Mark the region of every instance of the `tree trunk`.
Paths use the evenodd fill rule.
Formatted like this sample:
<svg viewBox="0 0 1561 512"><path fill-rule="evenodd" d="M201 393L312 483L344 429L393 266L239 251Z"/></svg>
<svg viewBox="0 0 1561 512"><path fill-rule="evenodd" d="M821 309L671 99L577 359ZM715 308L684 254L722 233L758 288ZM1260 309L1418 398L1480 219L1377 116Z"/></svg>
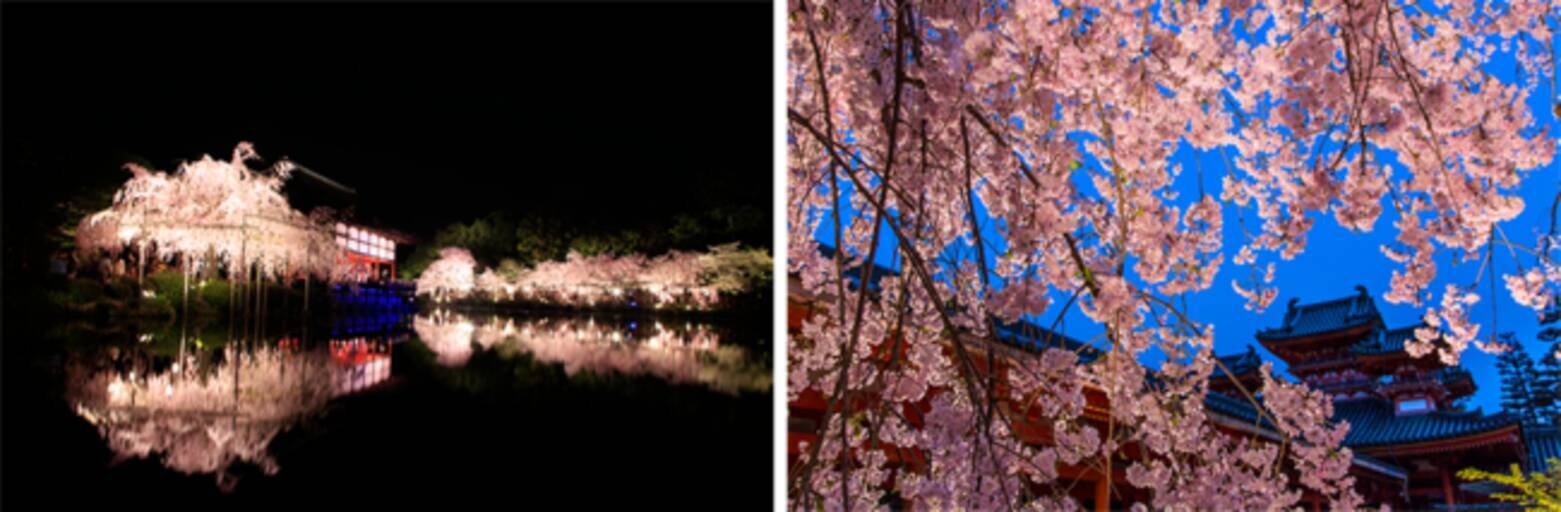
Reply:
<svg viewBox="0 0 1561 512"><path fill-rule="evenodd" d="M184 257L182 277L183 303L183 316L187 321L189 309L188 302L188 285L190 270L190 257L186 254Z"/></svg>

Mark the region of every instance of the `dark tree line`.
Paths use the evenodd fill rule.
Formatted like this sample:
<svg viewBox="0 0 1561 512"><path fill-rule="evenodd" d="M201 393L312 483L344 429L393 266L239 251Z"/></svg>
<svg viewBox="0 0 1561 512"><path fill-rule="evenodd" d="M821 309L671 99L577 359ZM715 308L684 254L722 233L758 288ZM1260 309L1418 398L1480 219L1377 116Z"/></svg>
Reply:
<svg viewBox="0 0 1561 512"><path fill-rule="evenodd" d="M1497 367L1502 379L1501 394L1501 404L1504 409L1517 415L1527 424L1534 425L1542 424L1552 425L1557 423L1557 417L1561 412L1561 377L1561 361L1557 360L1555 349L1548 349L1535 362L1512 333L1502 333L1499 338L1510 349L1497 357ZM1553 300L1540 317L1541 330L1537 338L1548 343L1554 343L1561 334L1556 324L1561 323L1561 300Z"/></svg>
<svg viewBox="0 0 1561 512"><path fill-rule="evenodd" d="M1497 367L1502 379L1501 394L1501 404L1504 409L1518 416L1527 424L1553 424L1557 413L1556 394L1557 379L1561 376L1561 368L1553 354L1548 351L1540 357L1537 364L1511 333L1502 333L1502 341L1511 348L1497 357Z"/></svg>
<svg viewBox="0 0 1561 512"><path fill-rule="evenodd" d="M562 213L516 215L506 211L496 211L470 222L452 223L439 230L430 238L420 241L401 269L401 278L412 279L437 258L442 247L456 246L468 249L481 267L510 268L534 265L539 262L562 260L572 251L588 256L603 254L620 255L634 254L657 255L673 250L695 251L726 243L737 242L746 247L770 247L771 229L767 210L751 205L716 205L701 210L644 218L623 218L608 220L582 218Z"/></svg>

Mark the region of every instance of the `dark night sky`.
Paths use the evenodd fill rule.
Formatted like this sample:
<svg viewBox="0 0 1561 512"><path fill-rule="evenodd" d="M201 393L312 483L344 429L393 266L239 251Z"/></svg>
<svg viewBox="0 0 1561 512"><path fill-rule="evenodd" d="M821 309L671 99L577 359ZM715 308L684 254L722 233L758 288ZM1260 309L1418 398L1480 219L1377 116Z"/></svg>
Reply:
<svg viewBox="0 0 1561 512"><path fill-rule="evenodd" d="M648 217L718 203L755 205L768 212L771 199L770 8L764 4L659 6L425 5L51 5L10 3L3 10L3 110L5 215L17 215L95 173L118 173L124 154L140 155L166 171L205 152L224 159L238 140L250 140L268 161L283 155L359 190L358 217L425 236L441 226L503 208L520 213L543 210L597 220Z"/></svg>

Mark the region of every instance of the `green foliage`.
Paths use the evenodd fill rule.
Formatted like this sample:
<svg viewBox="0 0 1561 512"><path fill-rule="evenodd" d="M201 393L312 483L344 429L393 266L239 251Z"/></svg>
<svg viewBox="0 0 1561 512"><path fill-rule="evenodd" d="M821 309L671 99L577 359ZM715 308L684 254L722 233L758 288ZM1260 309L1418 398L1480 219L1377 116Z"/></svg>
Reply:
<svg viewBox="0 0 1561 512"><path fill-rule="evenodd" d="M47 233L51 244L60 250L74 251L76 230L81 220L88 215L105 209L112 205L113 199L119 187L124 182L125 174L117 169L95 169L84 174L86 180L56 203L49 215L54 216L54 229ZM126 163L134 163L149 167L151 162L137 155L119 154L116 159Z"/></svg>
<svg viewBox="0 0 1561 512"><path fill-rule="evenodd" d="M86 304L101 299L104 294L104 288L102 284L95 280L89 279L71 279L68 284L68 297L71 302L79 304Z"/></svg>
<svg viewBox="0 0 1561 512"><path fill-rule="evenodd" d="M495 271L508 280L514 280L524 271L526 267L516 259L510 258L503 258L500 262Z"/></svg>
<svg viewBox="0 0 1561 512"><path fill-rule="evenodd" d="M535 216L521 218L516 224L515 237L515 252L521 264L534 265L540 262L561 260L566 257L574 232L556 220Z"/></svg>
<svg viewBox="0 0 1561 512"><path fill-rule="evenodd" d="M1501 333L1499 336L1508 349L1497 357L1497 366L1501 379L1501 404L1504 409L1517 415L1525 421L1532 423L1539 419L1535 397L1537 390L1535 386L1538 382L1536 370L1531 359L1521 343L1517 341L1512 333Z"/></svg>
<svg viewBox="0 0 1561 512"><path fill-rule="evenodd" d="M64 284L63 288L47 292L46 297L54 306L83 313L122 314L141 317L174 317L183 307L183 277L178 270L167 270L146 276L146 289L151 295L145 295L132 277L114 278L105 283L92 278L71 279ZM229 305L229 284L222 279L190 280L190 306L193 317L225 314Z"/></svg>
<svg viewBox="0 0 1561 512"><path fill-rule="evenodd" d="M147 283L147 287L156 293L159 297L182 297L183 276L180 270L173 269L154 273L146 276Z"/></svg>
<svg viewBox="0 0 1561 512"><path fill-rule="evenodd" d="M1510 466L1510 473L1489 472L1475 468L1466 468L1458 472L1458 477L1467 481L1485 481L1497 483L1510 488L1513 492L1492 493L1490 497L1503 502L1517 503L1528 510L1540 510L1561 511L1561 461L1550 457L1548 471L1544 473L1535 472L1525 475L1516 462Z"/></svg>
<svg viewBox="0 0 1561 512"><path fill-rule="evenodd" d="M134 277L118 277L110 280L105 286L105 295L111 298L122 300L134 300L140 296L140 289Z"/></svg>
<svg viewBox="0 0 1561 512"><path fill-rule="evenodd" d="M674 246L686 246L703 239L705 235L705 229L696 217L686 214L679 214L674 217L671 228L667 231Z"/></svg>
<svg viewBox="0 0 1561 512"><path fill-rule="evenodd" d="M440 230L430 241L418 245L402 268L402 277L408 279L414 278L439 258L438 250L444 247L460 247L469 250L481 266L493 266L501 259L510 255L516 246L517 226L507 213L494 212L483 218L475 220L469 224L453 223Z"/></svg>
<svg viewBox="0 0 1561 512"><path fill-rule="evenodd" d="M708 246L735 241L751 246L763 246L768 244L770 233L767 212L760 208L750 205L717 206L697 215L685 213L674 216L666 232L670 249L687 250L701 250Z"/></svg>
<svg viewBox="0 0 1561 512"><path fill-rule="evenodd" d="M562 216L529 215L515 219L503 212L495 212L469 223L453 223L441 229L430 239L420 243L400 268L402 279L414 279L439 258L438 249L445 247L460 247L471 251L480 267L495 268L502 274L547 261L563 261L571 250L585 256L638 254L653 256L672 250L701 251L715 244L738 242L749 247L767 247L770 241L770 228L767 210L749 205L713 207L696 213L680 213L668 219L631 219L628 225L601 226ZM505 259L513 262L506 268Z"/></svg>
<svg viewBox="0 0 1561 512"><path fill-rule="evenodd" d="M192 282L192 294L198 294L191 297L198 298L200 303L210 306L215 312L227 312L229 305L230 284L226 281L221 279L209 279L198 285Z"/></svg>
<svg viewBox="0 0 1561 512"><path fill-rule="evenodd" d="M719 246L711 247L709 253L701 257L701 262L706 269L701 279L725 293L737 293L766 287L770 284L773 261L767 251L760 249L739 249L737 242Z"/></svg>
<svg viewBox="0 0 1561 512"><path fill-rule="evenodd" d="M143 298L133 303L130 313L135 316L150 317L176 317L178 309L175 305L176 296L171 297L166 295L158 295L148 298Z"/></svg>
<svg viewBox="0 0 1561 512"><path fill-rule="evenodd" d="M658 252L663 244L661 237L655 234L633 230L624 230L616 233L604 234L589 234L576 237L571 242L568 248L585 256L607 255L622 256L633 254L648 254Z"/></svg>

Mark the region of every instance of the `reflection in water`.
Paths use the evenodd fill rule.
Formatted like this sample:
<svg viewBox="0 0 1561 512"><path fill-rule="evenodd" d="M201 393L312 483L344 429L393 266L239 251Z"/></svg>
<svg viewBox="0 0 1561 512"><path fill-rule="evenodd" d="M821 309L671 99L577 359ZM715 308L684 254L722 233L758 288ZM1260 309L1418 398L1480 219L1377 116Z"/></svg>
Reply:
<svg viewBox="0 0 1561 512"><path fill-rule="evenodd" d="M474 343L484 349L500 346L523 350L539 361L562 364L567 374L573 375L583 370L597 374L648 375L679 384L701 384L722 393L735 394L741 391L766 391L771 384L769 371L759 362L751 362L747 349L733 345L721 346L718 334L707 325L676 322L676 326L653 320L597 323L594 319L564 318L534 318L518 319L495 316L484 322L475 321L463 315L438 310L430 315L418 315L413 322L418 339L436 353L440 363L452 367L463 366L472 356Z"/></svg>
<svg viewBox="0 0 1561 512"><path fill-rule="evenodd" d="M269 475L280 471L271 443L285 431L322 412L334 398L371 389L392 377L392 344L407 337L407 322L444 367L462 367L461 372L485 370L465 367L475 351L493 349L503 356L524 352L543 364L560 364L571 377L581 372L653 377L677 384L695 384L719 394L738 396L747 391L769 391L770 371L741 346L720 344L721 331L708 325L652 320L602 322L576 318L490 318L480 321L454 314L439 312L393 323L393 331L362 335L347 329L332 328L333 340L315 344L291 337L263 342L229 342L215 349L195 337L170 336L179 342L176 350L166 335L142 332L133 344L99 345L73 355L67 367L66 399L78 416L93 424L117 460L148 458L173 471L189 475L214 475L220 488L232 491L243 469L252 466Z"/></svg>
<svg viewBox="0 0 1561 512"><path fill-rule="evenodd" d="M390 376L389 343L361 338L331 341L328 352L299 349L298 340L285 338L273 345L244 350L232 343L217 352L183 351L172 363L159 368L154 357L141 353L121 354L119 350L104 351L92 365L82 361L72 365L67 397L79 415L96 426L117 459L161 455L163 466L187 474L216 474L219 485L228 490L237 482L227 470L238 461L256 465L269 475L279 470L266 448L274 437L307 416L320 411L330 398L372 387Z"/></svg>
<svg viewBox="0 0 1561 512"><path fill-rule="evenodd" d="M457 316L455 320L441 312L431 316L419 315L415 317L413 325L418 338L435 353L440 364L450 367L459 367L466 364L473 352L471 345L475 328L474 324ZM484 337L491 344L492 338Z"/></svg>

